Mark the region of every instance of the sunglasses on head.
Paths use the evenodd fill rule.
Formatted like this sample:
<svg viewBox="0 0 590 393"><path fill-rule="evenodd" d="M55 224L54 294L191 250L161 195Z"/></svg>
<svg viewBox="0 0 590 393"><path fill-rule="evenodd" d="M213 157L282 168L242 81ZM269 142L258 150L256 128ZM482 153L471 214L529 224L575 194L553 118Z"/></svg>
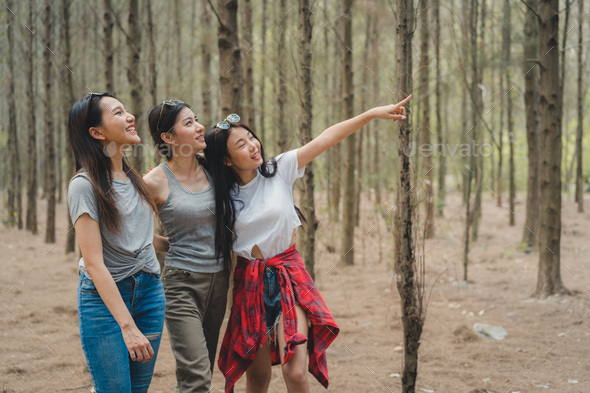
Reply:
<svg viewBox="0 0 590 393"><path fill-rule="evenodd" d="M90 92L89 94L89 98L87 102L86 110L86 114L88 117L88 113L90 106L90 102L91 102L93 97L96 96L100 98L109 94L108 92L98 93L94 92Z"/></svg>
<svg viewBox="0 0 590 393"><path fill-rule="evenodd" d="M240 117L236 114L235 113L227 116L226 119L216 124L216 127L220 129L227 130L230 128L230 124L228 124L232 122L236 122L240 121Z"/></svg>
<svg viewBox="0 0 590 393"><path fill-rule="evenodd" d="M159 131L159 125L163 111L164 107L167 106L173 107L179 104L183 104L183 102L178 100L164 100L162 103L161 109L159 115L157 126L157 131Z"/></svg>

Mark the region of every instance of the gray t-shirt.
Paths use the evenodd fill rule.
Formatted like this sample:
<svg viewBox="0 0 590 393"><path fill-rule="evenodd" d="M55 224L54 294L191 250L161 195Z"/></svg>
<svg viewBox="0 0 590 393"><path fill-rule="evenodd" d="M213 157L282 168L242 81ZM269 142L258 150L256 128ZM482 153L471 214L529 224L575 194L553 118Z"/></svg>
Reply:
<svg viewBox="0 0 590 393"><path fill-rule="evenodd" d="M101 221L95 194L87 173L81 172L74 176L70 182L68 190L68 200L70 216L74 224L82 214L87 213L93 219L99 223L103 248L103 255L104 263L116 283L142 270L154 274L160 274L160 268L153 245L153 213L151 207L142 199L129 178L124 181L112 178L113 188L110 192L115 194L116 201L120 216L120 233L110 232ZM90 279L85 269L83 257L79 262L80 270Z"/></svg>

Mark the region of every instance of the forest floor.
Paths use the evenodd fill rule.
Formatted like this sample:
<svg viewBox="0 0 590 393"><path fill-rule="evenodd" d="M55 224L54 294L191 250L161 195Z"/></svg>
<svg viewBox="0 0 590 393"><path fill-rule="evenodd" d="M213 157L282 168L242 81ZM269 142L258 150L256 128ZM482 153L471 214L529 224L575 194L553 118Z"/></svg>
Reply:
<svg viewBox="0 0 590 393"><path fill-rule="evenodd" d="M448 196L444 217L436 220L436 237L425 242L426 277L431 295L419 353L417 392L469 392L475 388L497 393L513 392L588 392L590 384L588 354L590 335L590 314L589 213L578 214L571 198L563 198L561 271L564 283L573 295L538 300L530 297L536 286L538 253L525 254L519 247L524 225L524 197L519 195L516 205L516 226L509 227L509 209L496 206L492 196L484 197L479 239L472 245L467 288L454 285L462 276L464 214L459 195ZM66 227L66 204L59 204L58 212L57 244L45 245L43 235L33 236L28 232L0 227L0 238L5 250L1 256L0 293L2 304L0 323L0 392L32 392L85 391L91 380L81 347L78 329L76 290L78 280L77 257L64 254ZM326 224L325 211L320 209L316 277L316 283L341 329L339 335L327 352L331 392L401 392L402 354L400 350L402 338L399 298L392 269L393 242L382 218L374 212L372 201L364 201L360 226L357 230L355 245L355 266L344 266L339 263L339 253L329 253L328 248L340 246L340 227L338 223ZM165 330L150 392L171 392L175 384L175 364ZM509 335L502 341L478 338L471 330L474 323L502 325ZM274 367L270 392L286 392L280 368ZM223 391L223 377L216 366L211 393ZM39 201L40 232L44 233L45 202ZM311 392L324 392L323 387L310 376ZM236 392L244 392L245 377L237 383Z"/></svg>

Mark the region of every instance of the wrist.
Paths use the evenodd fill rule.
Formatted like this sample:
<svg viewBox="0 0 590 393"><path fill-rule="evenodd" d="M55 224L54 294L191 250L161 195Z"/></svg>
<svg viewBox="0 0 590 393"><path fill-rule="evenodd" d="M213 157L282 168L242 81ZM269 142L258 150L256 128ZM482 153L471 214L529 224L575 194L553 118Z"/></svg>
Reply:
<svg viewBox="0 0 590 393"><path fill-rule="evenodd" d="M128 330L134 326L134 322L131 320L122 320L124 321L119 321L118 323L122 331Z"/></svg>

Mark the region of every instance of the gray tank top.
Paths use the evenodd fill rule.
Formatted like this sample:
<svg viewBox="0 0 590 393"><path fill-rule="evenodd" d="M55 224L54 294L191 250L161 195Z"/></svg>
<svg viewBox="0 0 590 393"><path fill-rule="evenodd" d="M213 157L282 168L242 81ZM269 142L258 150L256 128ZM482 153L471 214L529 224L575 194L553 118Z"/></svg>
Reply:
<svg viewBox="0 0 590 393"><path fill-rule="evenodd" d="M223 258L216 258L215 249L215 205L213 184L209 174L203 169L209 180L210 186L203 191L192 192L180 184L167 164L163 162L160 166L168 178L170 193L164 204L158 208L160 220L169 238L170 249L165 256L165 266L201 273L217 273L224 269Z"/></svg>

